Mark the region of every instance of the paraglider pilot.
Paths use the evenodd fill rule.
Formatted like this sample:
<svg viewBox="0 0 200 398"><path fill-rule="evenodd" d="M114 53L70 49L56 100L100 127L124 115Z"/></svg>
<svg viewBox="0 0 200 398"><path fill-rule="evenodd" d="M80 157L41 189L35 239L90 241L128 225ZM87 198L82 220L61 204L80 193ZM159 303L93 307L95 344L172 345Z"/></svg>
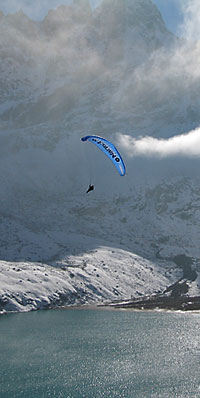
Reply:
<svg viewBox="0 0 200 398"><path fill-rule="evenodd" d="M88 190L85 192L87 193L93 190L94 190L94 185L90 184L89 185Z"/></svg>

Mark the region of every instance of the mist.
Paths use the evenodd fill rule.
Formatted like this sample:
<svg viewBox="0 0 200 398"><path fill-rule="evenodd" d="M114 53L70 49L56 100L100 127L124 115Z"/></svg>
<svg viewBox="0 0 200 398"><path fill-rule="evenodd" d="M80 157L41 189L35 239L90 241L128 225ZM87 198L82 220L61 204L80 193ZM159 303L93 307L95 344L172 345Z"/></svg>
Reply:
<svg viewBox="0 0 200 398"><path fill-rule="evenodd" d="M180 35L181 35L187 38L187 40L192 40L192 41L200 39L200 20L199 5L199 1L197 0L181 0L180 4L184 18L183 22L180 26L178 30Z"/></svg>
<svg viewBox="0 0 200 398"><path fill-rule="evenodd" d="M127 247L138 253L153 253L151 243L156 242L154 254L156 256L161 243L160 238L173 246L175 239L178 247L183 225L187 232L199 208L199 188L200 146L200 96L200 43L177 38L167 30L159 12L150 0L138 0L116 1L108 0L92 11L87 1L77 2L75 7L61 6L51 12L41 21L34 22L21 12L16 15L0 16L0 129L0 174L1 194L0 199L2 226L3 232L5 219L8 240L11 235L18 246L17 229L22 226L31 231L49 233L55 231L55 239L63 234L65 242L74 233L102 239L106 242L112 240L119 244L122 230ZM92 134L107 138L117 147L125 163L127 172L125 176L119 176L112 162L90 142L83 143L79 138ZM188 212L194 197L194 188L196 201L191 219ZM87 195L86 191L90 183L94 184L95 190ZM182 248L187 247L183 238ZM198 213L195 222L199 226ZM187 218L189 224L183 224Z"/></svg>
<svg viewBox="0 0 200 398"><path fill-rule="evenodd" d="M4 151L7 155L7 161L2 157L1 162L3 172L1 177L2 187L6 186L6 192L20 192L33 189L38 192L43 192L43 198L49 192L53 195L70 197L72 192L85 192L88 183L98 181L94 194L124 192L134 176L134 181L141 179L141 163L147 174L157 169L157 165L149 171L148 163L140 162L137 169L131 160L138 156L154 157L158 159L179 156L198 159L199 135L200 46L198 42L192 42L174 37L166 28L155 6L147 1L145 15L139 1L135 9L132 1L122 11L110 2L91 11L88 1L83 6L69 7L61 6L49 12L42 22L33 22L24 15L7 16L1 20L1 41L3 50L1 60L1 129L5 132ZM128 177L120 180L109 161L96 151L81 145L80 137L87 134L96 134L117 142L127 164ZM189 29L188 20L185 16L185 29ZM137 11L137 23L133 17ZM127 25L127 14L130 20ZM121 130L120 136L115 134ZM171 165L168 164L170 174Z"/></svg>

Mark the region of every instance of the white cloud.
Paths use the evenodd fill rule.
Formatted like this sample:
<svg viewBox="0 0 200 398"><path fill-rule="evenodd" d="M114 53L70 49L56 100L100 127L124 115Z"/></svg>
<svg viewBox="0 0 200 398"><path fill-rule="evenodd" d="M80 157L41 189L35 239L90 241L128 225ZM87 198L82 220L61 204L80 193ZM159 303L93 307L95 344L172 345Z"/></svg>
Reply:
<svg viewBox="0 0 200 398"><path fill-rule="evenodd" d="M184 17L184 19L183 23L180 27L179 29L179 33L189 39L198 40L200 39L200 15L199 0L182 0L182 2L180 3Z"/></svg>
<svg viewBox="0 0 200 398"><path fill-rule="evenodd" d="M168 139L159 139L152 137L148 136L136 138L126 135L118 134L118 145L125 150L128 155L132 157L135 156L141 156L139 155L147 156L165 158L163 157L177 156L196 157L200 157L200 128L191 131L186 134L177 135Z"/></svg>

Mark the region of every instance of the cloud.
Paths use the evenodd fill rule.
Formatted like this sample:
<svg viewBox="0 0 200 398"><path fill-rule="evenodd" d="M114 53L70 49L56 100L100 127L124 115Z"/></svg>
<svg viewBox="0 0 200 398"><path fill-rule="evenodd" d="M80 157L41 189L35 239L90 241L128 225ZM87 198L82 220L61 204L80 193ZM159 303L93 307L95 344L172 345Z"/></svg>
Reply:
<svg viewBox="0 0 200 398"><path fill-rule="evenodd" d="M22 54L28 55L32 60L33 68L26 68L26 72L34 82L36 87L44 88L45 95L52 93L56 85L63 88L54 91L54 98L58 105L69 103L71 107L72 100L76 105L84 92L84 99L96 92L95 100L90 101L92 113L95 107L99 112L104 106L107 111L113 111L114 116L121 113L130 119L130 125L137 123L137 118L143 121L148 114L148 130L162 119L163 123L172 124L177 118L182 118L182 123L192 120L198 123L199 109L200 70L199 66L200 58L200 44L188 45L182 40L178 40L172 45L162 46L162 42L168 41L173 42L172 37L156 30L152 34L152 41L148 36L148 26L143 30L143 23L139 29L135 37L135 29L125 36L126 40L123 44L124 37L113 41L112 37L106 41L107 36L114 30L111 26L105 34L105 24L98 25L98 13L94 14L93 22L89 17L87 24L76 23L61 6L55 13L50 13L48 18L42 24L28 24L26 32L23 26L15 27L3 29L6 37L2 36L2 42L6 42L10 34L10 42L20 49L20 41L23 48ZM48 3L49 7L55 5L60 0L50 0ZM118 20L113 17L109 19L109 23L117 24ZM122 74L119 66L122 59L124 66L124 71ZM43 6L47 6L47 0L43 0ZM30 0L26 0L27 5L30 5ZM15 0L8 0L14 4ZM55 81L55 86L51 83Z"/></svg>
<svg viewBox="0 0 200 398"><path fill-rule="evenodd" d="M179 34L184 36L185 37L190 40L199 40L200 38L200 19L199 4L199 0L182 0L180 4L181 9L184 16L183 24L179 26Z"/></svg>
<svg viewBox="0 0 200 398"><path fill-rule="evenodd" d="M200 157L200 128L191 131L186 134L177 135L167 139L159 139L152 137L148 136L136 138L126 135L118 134L117 140L120 147L131 157L136 156L140 156L159 157L161 158L173 156L198 157Z"/></svg>

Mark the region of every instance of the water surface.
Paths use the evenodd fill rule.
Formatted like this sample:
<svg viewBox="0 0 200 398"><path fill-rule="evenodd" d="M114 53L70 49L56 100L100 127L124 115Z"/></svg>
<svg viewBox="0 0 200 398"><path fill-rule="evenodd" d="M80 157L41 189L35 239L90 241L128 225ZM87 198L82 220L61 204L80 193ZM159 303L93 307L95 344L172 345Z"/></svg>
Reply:
<svg viewBox="0 0 200 398"><path fill-rule="evenodd" d="M67 309L68 310L53 310L0 316L0 380L1 398L44 398L48 397L65 398L166 398L200 398L200 314L185 313L146 312Z"/></svg>

